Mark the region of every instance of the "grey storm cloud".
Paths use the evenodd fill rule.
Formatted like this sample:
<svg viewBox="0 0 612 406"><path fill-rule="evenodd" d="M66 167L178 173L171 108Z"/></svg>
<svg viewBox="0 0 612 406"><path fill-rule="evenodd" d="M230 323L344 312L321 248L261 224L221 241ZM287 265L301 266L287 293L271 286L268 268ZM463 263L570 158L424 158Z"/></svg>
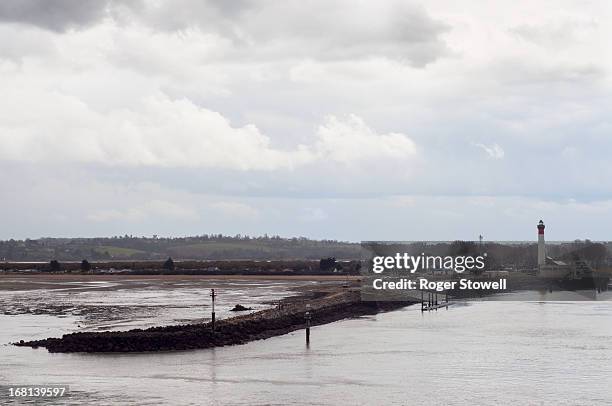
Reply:
<svg viewBox="0 0 612 406"><path fill-rule="evenodd" d="M105 18L112 18L121 25L134 22L155 31L176 31L194 28L202 32L226 39L229 43L215 55L209 55L209 60L239 60L278 61L287 59L348 60L381 57L399 61L415 67L422 67L450 53L441 36L450 29L447 25L434 19L421 7L409 3L394 1L380 3L361 1L336 0L332 1L257 1L247 0L225 1L221 0L129 1L107 0L5 0L0 2L0 22L28 24L56 32L74 28L82 29L100 22Z"/></svg>
<svg viewBox="0 0 612 406"><path fill-rule="evenodd" d="M140 3L141 8L131 8L135 18L158 30L174 30L192 27L227 38L232 42L234 48L226 50L222 57L233 59L272 59L309 58L321 60L348 60L372 57L383 57L401 61L416 67L422 67L449 53L447 45L440 37L451 29L445 24L432 18L424 8L405 2L391 1L379 3L372 2L339 0L331 1L301 1L289 0L281 2L269 1L208 1L178 0L173 2Z"/></svg>
<svg viewBox="0 0 612 406"><path fill-rule="evenodd" d="M55 31L63 31L69 28L84 26L92 23L103 17L106 13L109 1L103 0L55 0L51 1L45 0L4 0L0 2L0 21L7 22L28 24Z"/></svg>

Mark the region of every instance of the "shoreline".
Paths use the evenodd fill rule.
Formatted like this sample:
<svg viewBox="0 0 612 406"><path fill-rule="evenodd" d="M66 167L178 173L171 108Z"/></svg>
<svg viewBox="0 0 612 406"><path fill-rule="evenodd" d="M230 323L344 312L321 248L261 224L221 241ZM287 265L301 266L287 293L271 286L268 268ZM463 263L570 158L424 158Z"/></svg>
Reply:
<svg viewBox="0 0 612 406"><path fill-rule="evenodd" d="M320 281L344 281L346 280L357 281L361 280L362 276L356 275L342 275L298 274L294 275L282 274L278 275L270 274L131 274L127 273L121 274L98 274L70 273L59 273L55 274L45 273L13 272L7 273L0 272L0 282L4 279L12 279L16 277L25 278L31 278L42 282L46 279L53 280L72 280L79 281L90 280L94 281L99 280L110 280L114 279L121 280L132 280L152 279L167 280L190 279L195 280L199 279L218 280L295 280L299 281L303 280Z"/></svg>
<svg viewBox="0 0 612 406"><path fill-rule="evenodd" d="M133 282L158 281L171 284L175 282L188 281L219 281L220 283L238 281L263 282L267 281L276 282L311 282L315 283L336 282L349 282L353 283L361 281L361 276L331 275L216 275L140 275L116 274L58 274L0 273L0 286L5 290L27 290L72 288L74 282L108 282L123 285Z"/></svg>

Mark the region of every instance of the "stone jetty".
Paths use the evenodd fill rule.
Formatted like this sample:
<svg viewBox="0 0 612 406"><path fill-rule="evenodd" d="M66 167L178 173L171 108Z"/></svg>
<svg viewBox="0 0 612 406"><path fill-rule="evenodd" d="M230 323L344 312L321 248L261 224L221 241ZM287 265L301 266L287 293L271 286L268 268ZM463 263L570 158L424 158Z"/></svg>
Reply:
<svg viewBox="0 0 612 406"><path fill-rule="evenodd" d="M33 341L21 341L14 344L19 346L44 347L50 352L70 353L75 352L98 353L114 353L189 350L241 344L284 334L305 328L305 312L310 311L311 325L315 326L349 318L396 309L413 303L405 302L361 302L359 292L351 290L337 290L309 297L288 298L272 308L248 314L217 321L213 333L211 323L180 325L123 331L93 332L80 332L67 334L59 338L50 338Z"/></svg>

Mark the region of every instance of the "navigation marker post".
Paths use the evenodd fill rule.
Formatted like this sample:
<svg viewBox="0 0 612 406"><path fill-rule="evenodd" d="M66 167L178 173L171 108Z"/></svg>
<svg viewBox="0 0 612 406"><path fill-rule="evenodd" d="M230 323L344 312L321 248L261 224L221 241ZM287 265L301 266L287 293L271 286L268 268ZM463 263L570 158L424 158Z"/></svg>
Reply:
<svg viewBox="0 0 612 406"><path fill-rule="evenodd" d="M306 307L305 317L306 323L306 342L307 346L309 345L310 341L310 325L311 321L310 304L307 304Z"/></svg>
<svg viewBox="0 0 612 406"><path fill-rule="evenodd" d="M211 326L213 333L215 330L215 299L217 295L215 292L215 289L211 289L211 291L210 295L212 299L212 319Z"/></svg>

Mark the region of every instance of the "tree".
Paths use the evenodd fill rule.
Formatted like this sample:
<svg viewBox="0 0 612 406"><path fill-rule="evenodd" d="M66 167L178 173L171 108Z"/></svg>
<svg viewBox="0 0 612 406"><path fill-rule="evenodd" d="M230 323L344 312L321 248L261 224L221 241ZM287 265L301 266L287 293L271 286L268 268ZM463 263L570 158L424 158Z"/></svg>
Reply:
<svg viewBox="0 0 612 406"><path fill-rule="evenodd" d="M458 240L451 243L449 247L449 255L454 256L475 256L479 254L479 250L477 245L471 241L462 241Z"/></svg>
<svg viewBox="0 0 612 406"><path fill-rule="evenodd" d="M330 258L324 258L320 260L320 270L325 271L332 270L336 268L336 258L332 257L328 257Z"/></svg>
<svg viewBox="0 0 612 406"><path fill-rule="evenodd" d="M606 263L607 254L607 250L606 246L600 243L593 243L589 241L582 244L581 243L582 247L576 249L564 255L563 258L567 260L583 260L589 263L593 267L598 268L602 266Z"/></svg>
<svg viewBox="0 0 612 406"><path fill-rule="evenodd" d="M168 271L172 271L175 269L175 265L174 262L170 256L165 262L163 265L163 268Z"/></svg>
<svg viewBox="0 0 612 406"><path fill-rule="evenodd" d="M475 242L469 241L462 241L458 240L451 243L448 249L451 256L456 257L476 257L481 255L479 247ZM483 269L473 268L472 271L475 274L480 274L486 269L491 269L493 266L498 267L499 265L495 263L495 258L491 256L487 255L487 258L485 262L485 268Z"/></svg>
<svg viewBox="0 0 612 406"><path fill-rule="evenodd" d="M89 263L87 259L83 259L80 266L81 271L85 272L89 272L91 269L91 264Z"/></svg>
<svg viewBox="0 0 612 406"><path fill-rule="evenodd" d="M50 264L50 271L53 272L59 272L61 271L61 267L60 263L56 260L51 260L49 266Z"/></svg>

